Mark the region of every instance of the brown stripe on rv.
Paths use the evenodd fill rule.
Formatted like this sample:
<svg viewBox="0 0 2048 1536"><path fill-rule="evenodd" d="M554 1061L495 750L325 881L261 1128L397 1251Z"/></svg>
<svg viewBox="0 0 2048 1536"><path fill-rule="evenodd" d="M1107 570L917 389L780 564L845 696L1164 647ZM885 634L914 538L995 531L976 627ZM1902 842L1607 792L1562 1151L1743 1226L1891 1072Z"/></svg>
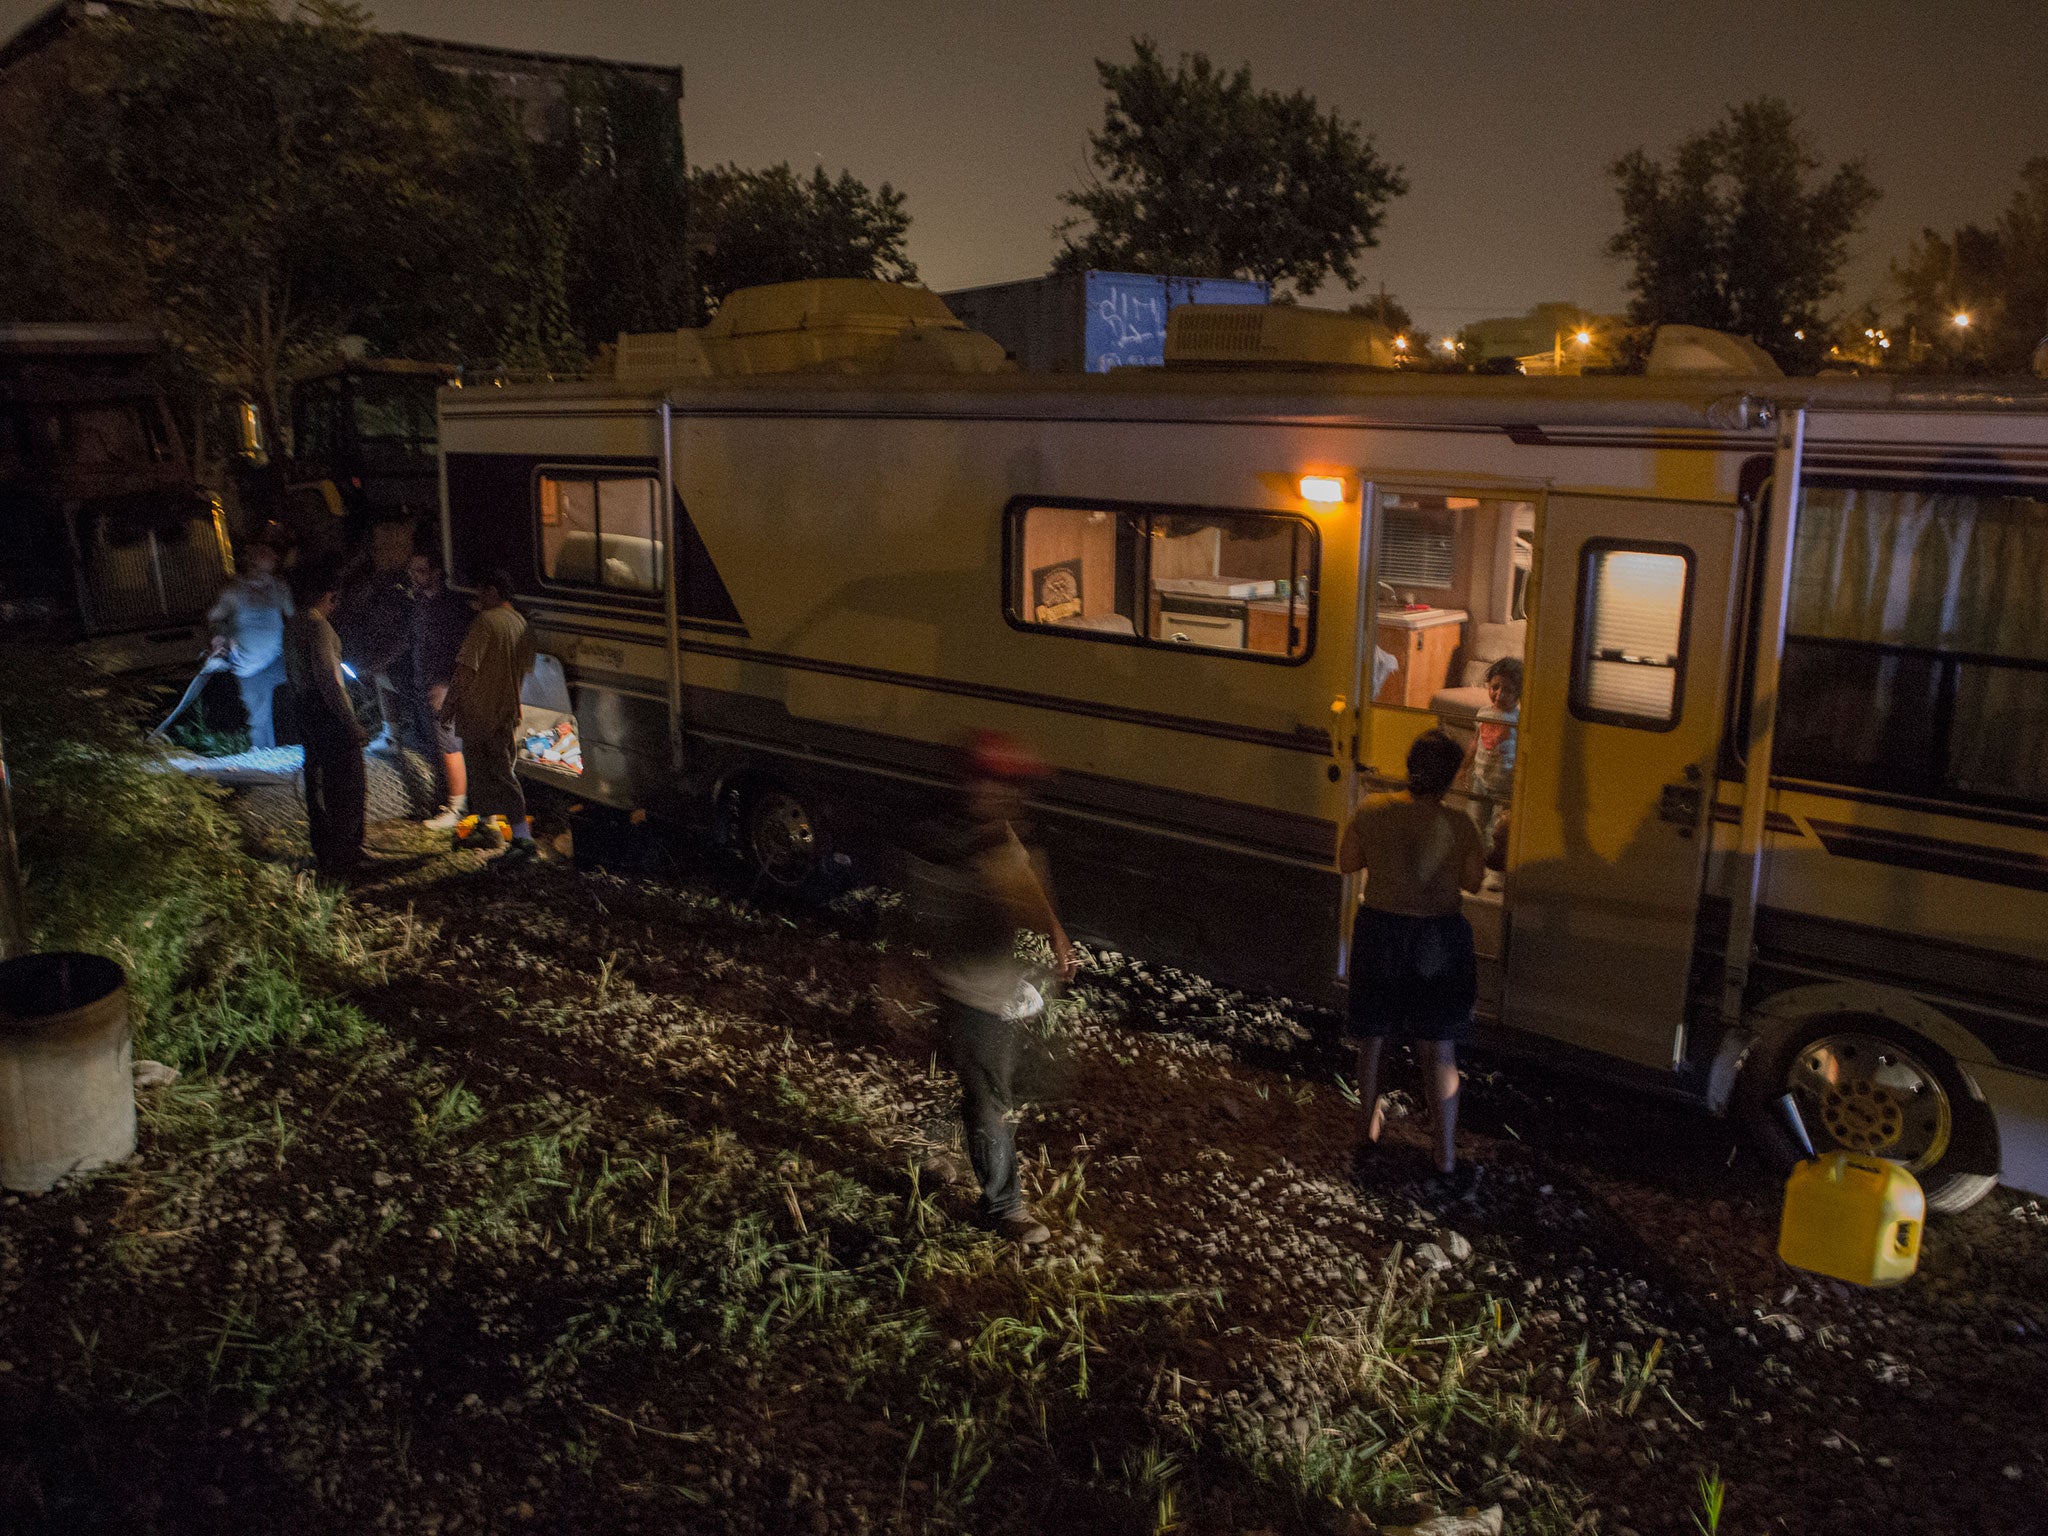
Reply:
<svg viewBox="0 0 2048 1536"><path fill-rule="evenodd" d="M2048 856L1811 818L1807 821L1829 854L2017 888L2048 892Z"/></svg>
<svg viewBox="0 0 2048 1536"><path fill-rule="evenodd" d="M1293 732L1273 731L1221 721L1160 713L1094 701L979 684L932 676L686 639L679 644L684 651L1003 703L1243 742L1315 755L1329 755L1333 748L1328 730L1298 725Z"/></svg>

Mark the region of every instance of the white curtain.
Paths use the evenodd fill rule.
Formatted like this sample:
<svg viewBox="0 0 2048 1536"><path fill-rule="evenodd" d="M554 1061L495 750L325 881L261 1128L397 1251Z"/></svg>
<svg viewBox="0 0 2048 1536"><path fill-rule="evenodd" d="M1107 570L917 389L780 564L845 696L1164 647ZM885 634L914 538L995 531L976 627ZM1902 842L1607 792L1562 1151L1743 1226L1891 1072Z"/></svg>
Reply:
<svg viewBox="0 0 2048 1536"><path fill-rule="evenodd" d="M1868 490L1813 489L1802 500L1794 558L1790 634L2048 662L2048 502L2026 498ZM1964 663L1960 670L1949 758L1950 787L1976 793L2048 798L2048 671Z"/></svg>

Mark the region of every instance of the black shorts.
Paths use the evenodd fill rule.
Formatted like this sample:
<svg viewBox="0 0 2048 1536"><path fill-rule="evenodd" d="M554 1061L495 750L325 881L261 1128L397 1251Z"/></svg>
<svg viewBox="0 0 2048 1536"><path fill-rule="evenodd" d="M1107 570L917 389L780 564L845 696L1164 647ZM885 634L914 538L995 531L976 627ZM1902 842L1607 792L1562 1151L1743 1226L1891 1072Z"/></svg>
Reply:
<svg viewBox="0 0 2048 1536"><path fill-rule="evenodd" d="M1435 917L1414 917L1360 907L1354 923L1349 970L1349 1040L1380 1039L1467 1043L1472 1035L1476 987L1476 959L1471 925L1461 913Z"/></svg>

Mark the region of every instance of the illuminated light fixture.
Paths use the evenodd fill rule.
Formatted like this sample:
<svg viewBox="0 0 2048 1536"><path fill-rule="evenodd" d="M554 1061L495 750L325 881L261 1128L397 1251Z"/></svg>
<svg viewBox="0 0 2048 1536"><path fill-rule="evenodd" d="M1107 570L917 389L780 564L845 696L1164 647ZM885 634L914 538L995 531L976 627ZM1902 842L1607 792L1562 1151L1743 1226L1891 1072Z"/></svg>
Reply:
<svg viewBox="0 0 2048 1536"><path fill-rule="evenodd" d="M1794 331L1795 339L1804 340L1805 336L1803 329L1798 329Z"/></svg>
<svg viewBox="0 0 2048 1536"><path fill-rule="evenodd" d="M1345 500L1345 486L1342 478L1332 476L1306 475L1300 478L1299 489L1302 500L1323 505L1335 505Z"/></svg>
<svg viewBox="0 0 2048 1536"><path fill-rule="evenodd" d="M1959 328L1967 328L1971 323L1971 316L1966 312L1957 312L1952 317L1952 324Z"/></svg>
<svg viewBox="0 0 2048 1536"><path fill-rule="evenodd" d="M1575 343L1583 347L1589 345L1592 338L1590 332L1582 330L1576 333L1574 337Z"/></svg>
<svg viewBox="0 0 2048 1536"><path fill-rule="evenodd" d="M1877 344L1881 348L1889 348L1889 339L1880 337Z"/></svg>
<svg viewBox="0 0 2048 1536"><path fill-rule="evenodd" d="M1405 351L1408 346L1408 339L1404 336L1396 336L1393 341L1393 345L1396 350Z"/></svg>
<svg viewBox="0 0 2048 1536"><path fill-rule="evenodd" d="M1455 339L1446 338L1442 344L1447 353L1455 353L1458 344Z"/></svg>

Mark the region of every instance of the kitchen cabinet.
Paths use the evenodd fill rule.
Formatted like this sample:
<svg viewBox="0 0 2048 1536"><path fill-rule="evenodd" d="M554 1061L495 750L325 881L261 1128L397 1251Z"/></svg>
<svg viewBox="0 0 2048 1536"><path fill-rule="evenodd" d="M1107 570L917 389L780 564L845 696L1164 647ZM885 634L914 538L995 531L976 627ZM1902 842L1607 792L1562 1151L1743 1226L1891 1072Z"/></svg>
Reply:
<svg viewBox="0 0 2048 1536"><path fill-rule="evenodd" d="M1375 693L1374 702L1381 705L1427 708L1433 696L1447 686L1451 661L1461 641L1464 623L1468 616L1465 610L1432 608L1416 611L1382 610L1377 618L1377 645L1398 663Z"/></svg>

